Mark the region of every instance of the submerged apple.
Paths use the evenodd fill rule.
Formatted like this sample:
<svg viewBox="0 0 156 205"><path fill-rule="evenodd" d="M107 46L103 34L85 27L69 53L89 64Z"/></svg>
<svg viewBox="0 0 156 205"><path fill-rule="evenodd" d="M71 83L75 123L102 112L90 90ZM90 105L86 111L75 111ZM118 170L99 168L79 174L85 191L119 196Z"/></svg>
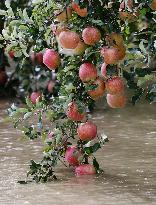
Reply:
<svg viewBox="0 0 156 205"><path fill-rule="evenodd" d="M78 166L77 166L75 170L75 174L78 176L85 175L95 175L96 174L96 170L94 166L89 164L83 164Z"/></svg>

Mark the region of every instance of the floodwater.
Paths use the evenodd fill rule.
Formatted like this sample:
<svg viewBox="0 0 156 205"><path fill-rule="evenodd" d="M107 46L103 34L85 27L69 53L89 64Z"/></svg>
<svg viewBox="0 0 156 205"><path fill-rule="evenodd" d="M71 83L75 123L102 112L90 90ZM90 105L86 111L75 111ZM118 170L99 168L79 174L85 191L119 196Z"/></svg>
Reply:
<svg viewBox="0 0 156 205"><path fill-rule="evenodd" d="M68 204L77 205L156 205L156 104L139 104L134 107L130 106L122 110L106 109L99 109L92 117L99 127L100 132L105 133L109 138L110 142L105 145L103 149L97 153L97 158L99 159L101 166L104 170L103 174L99 176L83 177L75 177L73 173L66 168L60 166L57 171L59 172L58 181L41 184L32 183L25 185L19 185L16 181L25 179L26 171L28 171L28 163L30 159L38 160L41 156L41 146L40 142L21 141L20 132L15 130L10 123L4 123L3 119L6 114L4 109L9 106L9 103L5 101L1 101L0 106L0 205L64 205Z"/></svg>

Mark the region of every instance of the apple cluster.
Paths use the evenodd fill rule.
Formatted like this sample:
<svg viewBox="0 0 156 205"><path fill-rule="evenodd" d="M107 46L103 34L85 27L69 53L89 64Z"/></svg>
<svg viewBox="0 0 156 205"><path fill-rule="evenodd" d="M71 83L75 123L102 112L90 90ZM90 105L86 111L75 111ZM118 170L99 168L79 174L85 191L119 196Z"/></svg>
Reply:
<svg viewBox="0 0 156 205"><path fill-rule="evenodd" d="M123 60L126 54L126 49L124 45L124 41L121 34L112 32L106 35L105 38L106 46L102 45L99 50L99 54L104 63L101 66L101 74L99 74L97 66L91 61L82 62L79 68L78 77L86 87L88 86L95 87L86 91L88 95L92 100L97 100L101 97L107 92L107 102L110 107L115 108L121 108L125 106L126 102L125 88L123 79L119 75L111 76L107 75L107 67L110 65L115 66L122 60ZM82 57L88 47L93 46L101 42L102 37L101 33L99 29L93 26L88 26L82 30L82 34L77 32L69 29L66 24L62 22L66 22L72 15L73 11L77 13L80 17L85 18L88 14L87 8L81 8L76 2L72 2L71 6L68 6L65 11L63 11L56 16L57 21L61 22L61 23L56 26L52 26L52 31L56 38L58 46L58 51L54 49L50 48L46 49L43 55L43 64L47 66L48 69L52 70L56 70L61 64L61 54L72 56L77 55ZM78 122L77 131L77 135L79 140L83 143L87 143L91 141L96 139L97 135L97 126L91 121L87 120L87 115L84 109L80 110L77 102L74 100L69 103L65 112L68 119L74 122ZM81 150L76 146L67 146L65 153L65 160L69 165L75 167L75 175L95 174L96 170L94 166L90 164L83 164L84 155L83 150ZM33 92L30 97L33 104L34 104L40 100L42 95L38 92ZM37 59L37 56L32 57Z"/></svg>

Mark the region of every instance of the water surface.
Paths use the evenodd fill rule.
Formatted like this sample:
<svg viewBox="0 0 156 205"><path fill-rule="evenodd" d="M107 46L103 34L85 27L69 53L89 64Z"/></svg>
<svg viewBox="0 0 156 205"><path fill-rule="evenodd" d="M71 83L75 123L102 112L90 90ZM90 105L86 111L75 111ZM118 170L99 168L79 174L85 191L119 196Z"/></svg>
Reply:
<svg viewBox="0 0 156 205"><path fill-rule="evenodd" d="M9 102L2 100L0 102L0 205L51 205L63 205L61 204L86 205L156 205L156 104L149 105L142 104L134 107L130 106L123 110L105 109L99 109L92 117L97 124L100 132L108 135L110 141L102 150L97 153L97 157L99 160L104 172L101 176L89 177L75 177L73 173L66 168L60 166L58 169L59 181L42 184L31 183L27 185L20 185L16 181L25 179L26 172L28 171L28 163L30 159L38 160L42 157L41 150L41 144L37 141L33 142L27 141L22 141L20 137L21 133L15 130L10 123L4 123L3 119L6 115L5 108L9 106Z"/></svg>

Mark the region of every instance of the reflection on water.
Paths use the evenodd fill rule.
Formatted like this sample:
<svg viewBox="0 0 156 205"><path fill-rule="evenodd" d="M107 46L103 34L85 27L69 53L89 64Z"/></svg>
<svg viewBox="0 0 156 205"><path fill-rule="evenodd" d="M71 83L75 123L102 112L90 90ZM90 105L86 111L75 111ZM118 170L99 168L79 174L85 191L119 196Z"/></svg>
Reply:
<svg viewBox="0 0 156 205"><path fill-rule="evenodd" d="M41 156L41 146L40 142L21 141L19 132L14 129L11 124L3 123L2 119L6 114L4 110L9 104L1 101L0 108L0 205L22 205L26 204L37 205L59 205L71 203L74 205L131 205L143 205L147 204L156 205L156 105L139 105L121 110L100 110L93 114L92 118L98 125L100 132L104 133L109 136L110 141L103 149L97 153L99 160L104 171L102 175L94 177L75 177L73 173L67 169L63 167L58 168L60 181L43 184L35 184L35 183L24 185L17 184L17 181L25 178L25 174L28 169L27 163L31 158L38 160Z"/></svg>

